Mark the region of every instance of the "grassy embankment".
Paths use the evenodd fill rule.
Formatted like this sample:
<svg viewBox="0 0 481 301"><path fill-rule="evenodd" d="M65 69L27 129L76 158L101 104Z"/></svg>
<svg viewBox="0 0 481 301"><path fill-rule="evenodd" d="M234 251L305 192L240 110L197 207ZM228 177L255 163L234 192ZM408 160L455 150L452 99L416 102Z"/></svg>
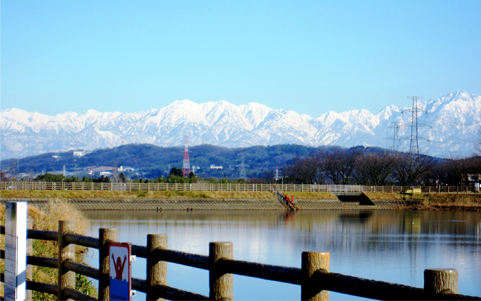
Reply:
<svg viewBox="0 0 481 301"><path fill-rule="evenodd" d="M453 193L444 193L440 194L425 194L413 197L413 199L417 199L421 201L424 208L411 208L409 209L432 210L446 210L469 211L481 211L481 194L467 193L459 193L461 194Z"/></svg>
<svg viewBox="0 0 481 301"><path fill-rule="evenodd" d="M446 193L422 194L410 196L411 195L404 195L397 193L374 193L366 192L365 194L372 200L398 200L419 201L421 205L413 206L402 206L398 209L405 210L446 210L469 211L481 211L481 194L471 193Z"/></svg>
<svg viewBox="0 0 481 301"><path fill-rule="evenodd" d="M28 214L29 218L33 219L33 228L39 230L58 231L58 221L67 219L76 221L76 233L85 234L88 225L88 221L81 212L71 205L57 200L52 200L42 211L32 206L28 206ZM33 240L33 256L56 258L58 257L58 246L56 242L51 241ZM33 266L33 281L53 284L57 284L58 276L57 269ZM76 289L82 292L96 297L97 291L88 278L76 273ZM56 296L38 292L33 292L33 300L56 300ZM87 249L76 245L76 262L83 262L83 255ZM0 204L0 223L5 226L5 204ZM0 234L0 246L4 249L4 236ZM4 273L4 260L0 259L0 271ZM0 295L4 296L3 283L0 287Z"/></svg>
<svg viewBox="0 0 481 301"><path fill-rule="evenodd" d="M266 191L262 192L230 192L186 191L126 191L122 192L118 191L49 191L27 190L6 190L1 192L2 198L29 198L78 199L276 199L276 196L271 192ZM316 200L327 199L332 200L336 198L331 192L285 192L289 197L293 195L295 200L300 199L318 199Z"/></svg>
<svg viewBox="0 0 481 301"><path fill-rule="evenodd" d="M234 199L277 199L274 193L266 191L262 192L230 192L186 191L126 191L122 192L116 191L47 191L25 190L5 190L1 192L1 197L5 198L66 199L136 199L140 200L145 199L160 199L164 200L169 199L175 200L184 199L221 199L225 200ZM373 201L379 200L396 201L404 200L411 201L419 201L421 205L399 207L399 209L422 210L468 210L481 211L481 194L466 193L458 193L422 194L413 196L396 193L366 192L365 194ZM330 192L285 192L289 197L293 196L295 200L337 200L336 196Z"/></svg>

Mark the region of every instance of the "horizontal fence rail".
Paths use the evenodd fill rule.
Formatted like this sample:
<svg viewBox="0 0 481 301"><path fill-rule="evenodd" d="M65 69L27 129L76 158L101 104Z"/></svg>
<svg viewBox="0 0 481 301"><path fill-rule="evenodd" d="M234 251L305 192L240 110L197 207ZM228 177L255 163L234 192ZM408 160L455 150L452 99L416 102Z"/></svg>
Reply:
<svg viewBox="0 0 481 301"><path fill-rule="evenodd" d="M69 182L37 182L15 181L4 181L0 183L0 190L25 190L74 191L130 191L192 191L215 192L255 192L272 191L295 192L323 192L344 193L371 192L394 193L404 192L413 188L420 188L422 193L460 193L479 192L479 188L472 186L379 186L353 185L327 184L232 184L210 183L117 183Z"/></svg>
<svg viewBox="0 0 481 301"><path fill-rule="evenodd" d="M147 246L132 245L132 255L147 259L147 279L132 278L132 289L146 293L148 300L162 298L173 300L210 300L233 299L233 274L280 282L301 285L301 300L328 300L328 290L360 297L383 300L481 300L481 297L461 295L457 293L457 270L425 270L425 287L421 288L367 279L329 272L330 253L303 252L301 268L287 267L236 260L232 259L233 249L232 243L209 243L209 256L176 251L167 249L167 235L147 235ZM72 233L75 224L71 221L59 221L59 232L51 231L28 230L27 238L53 241L56 236L62 254L57 258L46 258L27 255L27 264L32 265L59 269L59 273L70 273L74 280L76 273L99 280L99 300L108 300L108 243L117 241L117 229L99 229L99 239ZM206 296L166 286L167 261L209 271L210 295ZM59 277L59 285L41 283L27 280L27 289L57 295L59 299L70 298L76 300L98 300L64 285L64 277ZM63 252L69 252L74 244L99 250L99 269L81 264L65 257ZM0 249L0 258L5 259L5 251ZM5 234L5 227L0 225L0 234ZM4 274L0 273L0 281L4 282Z"/></svg>

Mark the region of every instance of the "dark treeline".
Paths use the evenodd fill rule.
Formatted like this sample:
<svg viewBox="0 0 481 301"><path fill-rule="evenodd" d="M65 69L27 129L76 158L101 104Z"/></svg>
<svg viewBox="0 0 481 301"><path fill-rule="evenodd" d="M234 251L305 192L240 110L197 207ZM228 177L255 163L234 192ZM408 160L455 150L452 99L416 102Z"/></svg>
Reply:
<svg viewBox="0 0 481 301"><path fill-rule="evenodd" d="M203 179L202 177L197 177L192 171L188 176L184 177L181 169L173 167L171 170L168 177L161 176L154 179L145 179L139 178L129 179L122 173L115 172L110 176L102 176L98 178L89 177L85 176L81 178L72 176L67 177L62 175L58 175L47 173L39 175L32 181L57 182L84 182L91 183L89 182L100 183L144 183L195 183L199 182L214 183L220 183L224 184L231 183L239 183L243 184L248 182L244 179L214 178Z"/></svg>
<svg viewBox="0 0 481 301"><path fill-rule="evenodd" d="M384 186L391 185L400 185L404 186L417 185L434 186L438 185L465 186L472 182L481 180L481 156L476 156L460 159L438 159L423 155L414 155L403 153L394 153L389 151L375 152L366 152L363 147L358 147L347 149L338 147L321 150L308 156L294 158L284 169L284 182L310 184L319 183L354 184Z"/></svg>

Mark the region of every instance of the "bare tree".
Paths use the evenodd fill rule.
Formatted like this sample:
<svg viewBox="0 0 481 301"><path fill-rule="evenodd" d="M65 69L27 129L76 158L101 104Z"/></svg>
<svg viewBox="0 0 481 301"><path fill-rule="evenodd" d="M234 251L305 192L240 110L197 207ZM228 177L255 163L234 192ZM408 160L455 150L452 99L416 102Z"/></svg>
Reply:
<svg viewBox="0 0 481 301"><path fill-rule="evenodd" d="M401 186L409 186L414 184L418 184L420 180L426 174L433 164L433 158L426 156L421 156L410 154L401 154L395 159L394 174L393 172L394 177Z"/></svg>
<svg viewBox="0 0 481 301"><path fill-rule="evenodd" d="M363 152L363 149L359 148L344 149L339 147L334 149L321 151L318 156L321 168L323 172L325 172L326 177L330 178L335 184L348 184L349 180L358 160Z"/></svg>
<svg viewBox="0 0 481 301"><path fill-rule="evenodd" d="M0 181L8 181L8 179L6 175L1 171L0 172Z"/></svg>
<svg viewBox="0 0 481 301"><path fill-rule="evenodd" d="M468 185L470 178L475 177L476 175L481 173L481 157L475 156L471 156L473 157L458 159L454 158L450 159L444 159L437 162L432 165L429 170L424 176L424 184L433 186L437 184L455 186L463 186Z"/></svg>
<svg viewBox="0 0 481 301"><path fill-rule="evenodd" d="M441 185L445 183L446 175L445 163L443 159L438 161L433 161L431 166L427 172L423 174L422 179L423 184L427 186L436 186L439 184Z"/></svg>
<svg viewBox="0 0 481 301"><path fill-rule="evenodd" d="M446 184L456 186L461 186L466 185L466 181L468 180L469 175L473 169L471 162L470 158L466 159L454 159L448 160L445 164L446 180Z"/></svg>
<svg viewBox="0 0 481 301"><path fill-rule="evenodd" d="M357 162L353 175L356 180L359 184L366 185L384 186L389 184L392 180L392 174L394 170L396 157L388 153L379 154L371 153L366 153L361 156Z"/></svg>
<svg viewBox="0 0 481 301"><path fill-rule="evenodd" d="M289 178L289 182L298 183L311 184L323 182L324 180L323 176L320 172L320 164L317 157L311 155L307 157L297 157L293 159L292 163L284 167L284 174Z"/></svg>

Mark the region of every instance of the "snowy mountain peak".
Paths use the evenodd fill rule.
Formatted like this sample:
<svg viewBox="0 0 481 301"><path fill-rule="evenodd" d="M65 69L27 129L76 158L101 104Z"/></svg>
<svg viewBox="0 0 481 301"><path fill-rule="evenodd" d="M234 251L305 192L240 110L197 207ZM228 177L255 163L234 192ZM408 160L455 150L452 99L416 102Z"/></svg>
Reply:
<svg viewBox="0 0 481 301"><path fill-rule="evenodd" d="M1 159L32 155L32 150L38 153L69 149L71 140L79 140L82 148L91 149L128 143L149 143L165 146L182 145L184 135L189 135L189 143L195 145L203 142L222 146L233 147L276 144L337 145L348 147L359 145L391 148L396 124L399 138L410 137L411 114L405 114L407 108L394 105L386 106L375 115L364 109L341 112L329 111L316 118L285 109L273 109L258 103L249 103L238 106L222 100L198 104L190 100L175 101L163 108L136 113L104 112L89 110L80 114L71 112L50 116L13 108L0 111L0 128L2 132L1 151ZM422 152L432 155L444 157L469 155L473 154L473 143L481 126L481 96L469 94L462 90L420 103L419 121L428 126L420 127L419 136L430 138L431 142L419 141ZM409 139L403 139L399 150L407 151L409 147Z"/></svg>

